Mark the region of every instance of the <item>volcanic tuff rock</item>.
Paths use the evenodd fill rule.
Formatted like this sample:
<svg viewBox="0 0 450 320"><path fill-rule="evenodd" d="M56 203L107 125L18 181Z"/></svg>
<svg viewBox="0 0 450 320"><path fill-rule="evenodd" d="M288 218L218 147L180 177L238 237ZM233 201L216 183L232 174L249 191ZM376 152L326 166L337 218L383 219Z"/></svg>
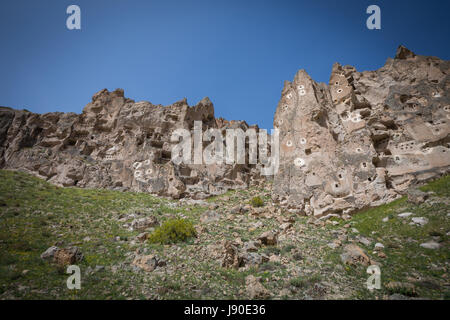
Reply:
<svg viewBox="0 0 450 320"><path fill-rule="evenodd" d="M293 82L286 82L274 118L274 126L280 130L280 152L279 169L274 178L272 199L294 212L318 216L349 213L362 208L391 201L406 191L411 184L434 178L449 171L450 161L449 139L450 99L450 62L434 57L419 56L401 46L394 59L388 59L385 66L375 71L358 72L354 67L334 64L329 85L313 81L303 69L298 72ZM204 131L210 128L220 129L224 133L227 128L241 128L244 132L250 127L244 122L215 119L213 105L207 97L191 108L185 99L168 106L154 105L146 101L138 102L125 98L121 88L111 92L105 89L94 95L81 114L53 112L41 115L0 106L0 168L26 170L58 185L140 191L177 198L187 196L199 199L224 192L230 188L243 188L262 180L258 165L177 165L170 161L172 148L171 135L174 130L180 128L193 130L195 120L202 121Z"/></svg>
<svg viewBox="0 0 450 320"><path fill-rule="evenodd" d="M328 85L313 81L303 69L298 72L293 82L286 82L274 118L274 126L280 130L280 169L274 178L273 199L292 210L318 216L333 213L348 213L369 206L389 202L405 192L411 184L437 177L448 171L450 163L449 135L450 105L450 62L434 57L418 56L400 45L394 59L389 58L383 67L375 71L358 72L354 67L334 64Z"/></svg>
<svg viewBox="0 0 450 320"><path fill-rule="evenodd" d="M0 168L24 170L35 174L57 185L140 191L177 198L187 195L197 198L204 198L209 195L220 194L231 188L245 187L251 182L251 178L260 178L254 165L176 165L171 161L171 151L175 142L171 142L172 131L179 128L191 130L195 121L202 121L204 131L210 128L217 128L224 131L228 128L240 128L245 131L250 127L243 121L229 121L214 118L214 106L208 98L204 98L196 106L190 107L185 99L169 106L155 105L148 102L136 102L124 97L124 92L121 88L111 92L105 89L94 95L81 114L56 112L40 114L0 107Z"/></svg>

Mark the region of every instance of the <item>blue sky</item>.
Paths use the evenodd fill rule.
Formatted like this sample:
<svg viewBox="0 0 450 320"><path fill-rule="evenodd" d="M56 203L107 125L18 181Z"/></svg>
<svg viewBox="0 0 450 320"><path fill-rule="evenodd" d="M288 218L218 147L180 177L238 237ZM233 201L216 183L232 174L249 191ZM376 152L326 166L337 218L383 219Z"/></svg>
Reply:
<svg viewBox="0 0 450 320"><path fill-rule="evenodd" d="M431 55L449 60L450 50L450 1L429 0L425 1L327 0L295 1L211 0L205 1L139 0L1 0L0 8L0 105L41 113L59 111L80 113L94 93L104 88L124 88L126 96L137 101L147 100L155 104L167 105L186 97L192 106L208 95L215 105L216 117L246 121L268 129L272 128L273 115L285 80L292 80L298 69L305 69L317 81L327 82L334 62L353 65L360 71L377 69L385 63L387 57L393 57L398 44L403 44L418 54ZM382 30L367 30L366 25L366 7L374 3L381 7ZM66 25L66 7L75 3L81 7L81 30L67 30Z"/></svg>

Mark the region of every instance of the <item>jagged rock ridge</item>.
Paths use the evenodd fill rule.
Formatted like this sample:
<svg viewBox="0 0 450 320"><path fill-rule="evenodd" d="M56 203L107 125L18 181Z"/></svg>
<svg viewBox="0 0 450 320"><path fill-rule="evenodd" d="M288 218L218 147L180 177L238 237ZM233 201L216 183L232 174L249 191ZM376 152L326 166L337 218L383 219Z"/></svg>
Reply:
<svg viewBox="0 0 450 320"><path fill-rule="evenodd" d="M286 82L274 118L274 127L280 130L280 166L273 183L273 199L292 211L309 215L346 214L365 207L388 202L396 198L414 183L434 178L449 171L450 63L435 57L418 56L400 45L394 59L388 59L385 66L375 71L358 72L354 67L334 64L328 85L313 81L303 69L298 72L293 82ZM0 168L26 170L58 185L140 191L178 198L185 196L200 198L222 193L231 188L241 188L263 181L256 165L176 165L170 161L173 143L169 140L174 129L181 128L192 130L195 121L203 121L203 130L212 129L242 128L245 132L250 127L243 121L228 121L214 118L214 107L207 97L191 108L184 99L167 107L126 99L121 88L111 92L105 89L94 95L81 114L56 112L43 115L0 107Z"/></svg>
<svg viewBox="0 0 450 320"><path fill-rule="evenodd" d="M181 128L192 130L195 121L202 121L203 129L214 128L224 129L240 127L245 131L250 127L243 121L227 121L220 118L215 120L213 104L207 97L191 108L185 99L169 106L155 105L148 102L138 102L125 98L123 90L119 89L112 92L104 89L94 95L81 114L55 112L42 115L0 107L0 168L26 170L58 185L140 191L177 198L187 195L196 198L204 198L210 195L223 193L230 188L245 188L257 175L254 166L240 165L176 165L171 161L171 152L173 144L170 140L174 129Z"/></svg>
<svg viewBox="0 0 450 320"><path fill-rule="evenodd" d="M274 118L274 126L280 129L280 169L274 180L273 198L292 210L318 216L329 214L345 214L369 206L388 202L396 198L413 183L435 178L449 170L450 160L449 138L450 100L450 62L433 57L418 56L401 45L394 59L389 58L383 67L375 71L358 72L354 67L334 64L328 85L314 82L303 69L298 72L293 82L286 82Z"/></svg>

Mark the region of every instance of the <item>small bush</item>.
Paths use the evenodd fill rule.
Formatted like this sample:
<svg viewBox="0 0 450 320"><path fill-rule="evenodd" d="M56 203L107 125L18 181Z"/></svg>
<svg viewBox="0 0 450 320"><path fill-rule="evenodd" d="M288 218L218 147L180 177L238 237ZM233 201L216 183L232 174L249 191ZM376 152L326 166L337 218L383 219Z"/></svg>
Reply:
<svg viewBox="0 0 450 320"><path fill-rule="evenodd" d="M189 221L182 219L170 219L164 223L151 234L148 238L148 242L152 243L156 243L167 244L186 241L188 239L196 236L196 232L192 223Z"/></svg>
<svg viewBox="0 0 450 320"><path fill-rule="evenodd" d="M253 207L262 207L264 204L264 202L261 197L257 196L251 199L251 203Z"/></svg>
<svg viewBox="0 0 450 320"><path fill-rule="evenodd" d="M315 275L305 278L299 277L291 279L290 282L291 285L298 288L304 288L308 286L312 285L318 282L320 282L321 278L320 275Z"/></svg>
<svg viewBox="0 0 450 320"><path fill-rule="evenodd" d="M279 269L284 269L285 267L279 263L277 262L265 262L259 266L259 270L262 271L273 271Z"/></svg>
<svg viewBox="0 0 450 320"><path fill-rule="evenodd" d="M271 255L276 254L274 255L279 255L281 251L280 248L273 246L268 246L263 249L263 251L265 254L270 256Z"/></svg>
<svg viewBox="0 0 450 320"><path fill-rule="evenodd" d="M281 249L281 253L283 254L287 254L291 252L291 250L296 248L295 246L290 244L290 245L285 246Z"/></svg>
<svg viewBox="0 0 450 320"><path fill-rule="evenodd" d="M389 294L396 294L394 293L400 294L406 296L413 297L417 296L417 292L416 291L415 286L409 283L394 282L390 282L385 285L385 286Z"/></svg>

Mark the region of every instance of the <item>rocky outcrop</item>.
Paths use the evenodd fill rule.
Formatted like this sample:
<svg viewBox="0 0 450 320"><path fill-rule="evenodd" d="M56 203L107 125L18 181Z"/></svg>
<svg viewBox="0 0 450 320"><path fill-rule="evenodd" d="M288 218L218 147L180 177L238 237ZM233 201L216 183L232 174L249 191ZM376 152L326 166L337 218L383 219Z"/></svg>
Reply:
<svg viewBox="0 0 450 320"><path fill-rule="evenodd" d="M178 198L188 195L194 198L204 198L210 195L219 194L231 188L245 188L252 182L251 178L259 179L254 165L176 165L171 161L171 152L174 144L171 140L172 131L180 128L192 130L194 126L194 121L202 121L202 131L212 128L223 129L241 127L244 131L250 127L243 121L229 121L214 118L214 106L208 98L204 98L197 105L190 107L185 99L169 106L155 105L148 102L137 102L124 97L124 91L120 89L110 92L104 89L94 95L81 114L59 112L40 114L0 107L0 168L26 170L57 185L139 191Z"/></svg>
<svg viewBox="0 0 450 320"><path fill-rule="evenodd" d="M297 73L293 82L286 82L274 118L274 126L280 130L280 169L274 179L273 198L291 210L310 215L321 216L332 213L343 214L350 213L362 208L388 202L403 194L411 184L438 177L449 170L450 160L449 138L450 126L450 62L433 57L419 56L400 46L394 59L389 58L381 70L360 72L353 67L334 64L328 85L315 82L303 69Z"/></svg>
<svg viewBox="0 0 450 320"><path fill-rule="evenodd" d="M274 127L279 129L279 169L274 176L273 199L293 212L316 216L345 215L369 206L386 203L405 193L411 184L434 178L449 171L450 161L449 137L450 103L450 62L434 57L420 56L401 46L394 59L388 59L385 66L375 71L358 72L354 67L334 64L328 85L315 82L303 69L298 72L293 82L286 82L274 118ZM242 121L229 121L214 118L214 106L207 97L191 108L185 99L168 106L154 105L149 102L136 102L125 97L121 88L111 92L105 89L94 95L81 114L56 112L43 115L0 107L0 168L26 170L58 185L138 191L176 198L187 196L198 199L222 193L231 188L246 188L249 184L262 182L260 172L261 164L177 164L171 161L173 147L172 134L177 128L195 131L194 121L201 121L203 132L212 128L220 130L224 136L227 129L255 129Z"/></svg>

